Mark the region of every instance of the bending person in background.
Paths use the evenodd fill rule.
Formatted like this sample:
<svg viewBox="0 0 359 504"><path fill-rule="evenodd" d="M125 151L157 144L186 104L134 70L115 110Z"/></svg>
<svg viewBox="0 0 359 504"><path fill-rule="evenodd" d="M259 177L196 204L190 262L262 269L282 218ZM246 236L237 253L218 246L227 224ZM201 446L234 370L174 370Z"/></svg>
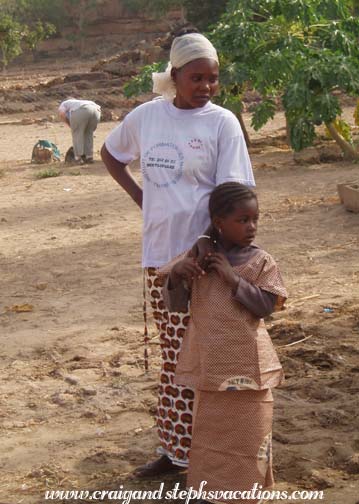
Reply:
<svg viewBox="0 0 359 504"><path fill-rule="evenodd" d="M174 38L170 54L170 62L165 72L153 75L154 91L163 96L138 107L129 113L121 124L109 134L102 149L102 158L112 176L143 210L143 260L149 297L160 336L162 354L157 421L161 458L137 469L134 473L139 477L151 477L162 473L179 470L187 466L192 432L192 413L194 393L190 387L177 386L174 382L174 374L183 336L189 320L189 311L171 312L164 305L162 294L162 280L156 270L195 244L198 255L203 258L210 249L209 231L210 221L208 207L209 196L214 187L225 182L234 181L253 187L254 181L251 165L242 132L237 118L229 111L212 103L211 99L218 91L219 68L216 50L207 38L195 32ZM127 165L140 157L143 189L138 185Z"/></svg>
<svg viewBox="0 0 359 504"><path fill-rule="evenodd" d="M93 136L101 117L101 107L93 101L70 98L62 102L59 107L58 112L61 119L71 127L72 139L74 152L75 162L79 164L93 163Z"/></svg>

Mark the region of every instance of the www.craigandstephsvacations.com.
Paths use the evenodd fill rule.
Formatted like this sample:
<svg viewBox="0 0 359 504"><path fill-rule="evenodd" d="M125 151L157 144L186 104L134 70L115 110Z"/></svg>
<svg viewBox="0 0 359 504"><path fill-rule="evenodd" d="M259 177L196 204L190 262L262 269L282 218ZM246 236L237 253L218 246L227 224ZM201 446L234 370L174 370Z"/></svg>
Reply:
<svg viewBox="0 0 359 504"><path fill-rule="evenodd" d="M263 490L262 485L255 483L251 489L243 491L237 490L206 490L207 481L202 481L198 490L194 490L192 486L187 489L180 489L180 483L176 483L174 487L169 490L165 490L165 484L161 483L158 489L152 490L126 490L123 485L119 485L119 488L114 490L49 490L45 492L45 500L82 500L84 499L96 501L113 500L125 504L130 504L131 501L146 500L174 500L181 499L185 504L189 504L192 499L199 499L221 501L240 499L247 500L289 500L293 501L301 499L312 500L324 500L324 492L315 490L298 490L291 492L287 491Z"/></svg>

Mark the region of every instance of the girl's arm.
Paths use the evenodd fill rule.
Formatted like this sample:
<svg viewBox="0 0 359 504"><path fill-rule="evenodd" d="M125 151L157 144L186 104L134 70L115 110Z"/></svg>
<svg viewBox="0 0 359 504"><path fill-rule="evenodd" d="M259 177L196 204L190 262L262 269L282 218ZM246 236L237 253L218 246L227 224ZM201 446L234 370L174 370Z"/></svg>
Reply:
<svg viewBox="0 0 359 504"><path fill-rule="evenodd" d="M105 145L103 145L101 151L101 156L104 163L107 169L116 182L126 191L138 206L142 209L142 203L143 193L142 189L134 178L129 168L126 164L120 162L113 157L107 150Z"/></svg>
<svg viewBox="0 0 359 504"><path fill-rule="evenodd" d="M190 291L187 286L191 285L192 281L195 276L199 277L205 273L196 262L193 257L186 257L175 264L172 268L163 288L163 296L164 302L168 309L173 312L186 312L188 309L188 304L190 296ZM188 284L185 287L185 281Z"/></svg>
<svg viewBox="0 0 359 504"><path fill-rule="evenodd" d="M243 278L239 278L239 281L237 287L233 293L233 298L238 301L248 309L252 313L259 318L263 318L268 316L275 311L275 307L277 302L277 295L273 294L250 283Z"/></svg>
<svg viewBox="0 0 359 504"><path fill-rule="evenodd" d="M214 230L212 224L210 224L201 237L199 237L193 246L191 250L191 254L203 268L206 271L208 265L207 262L208 255L214 251L213 242L213 236Z"/></svg>
<svg viewBox="0 0 359 504"><path fill-rule="evenodd" d="M235 273L227 258L223 254L215 253L209 257L209 271L213 270L217 272L220 277L227 283L233 294L234 299L239 302L248 309L251 313L259 318L263 318L271 314L275 309L277 299L277 295L271 293L250 283Z"/></svg>
<svg viewBox="0 0 359 504"><path fill-rule="evenodd" d="M164 303L167 308L170 312L187 312L190 293L189 289L185 287L184 283L180 282L176 287L173 287L171 283L171 277L169 276L166 281L163 287L162 291Z"/></svg>

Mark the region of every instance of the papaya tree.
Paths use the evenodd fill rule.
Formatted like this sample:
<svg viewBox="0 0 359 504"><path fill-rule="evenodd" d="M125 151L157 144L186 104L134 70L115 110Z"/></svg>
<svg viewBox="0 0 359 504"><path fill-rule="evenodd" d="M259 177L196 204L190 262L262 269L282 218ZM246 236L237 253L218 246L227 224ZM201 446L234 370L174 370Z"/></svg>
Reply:
<svg viewBox="0 0 359 504"><path fill-rule="evenodd" d="M253 111L252 124L255 129L259 129L274 115L277 103L281 103L285 112L291 146L297 151L312 144L315 138L315 126L325 124L332 137L337 141L347 157L355 158L359 155L343 133L346 128L340 117L341 109L338 92L359 95L359 20L352 15L350 2L342 0L230 0L225 13L212 31L212 38L224 61L227 70L227 89L231 94L232 100L240 103L243 90L248 86L257 91L262 98Z"/></svg>

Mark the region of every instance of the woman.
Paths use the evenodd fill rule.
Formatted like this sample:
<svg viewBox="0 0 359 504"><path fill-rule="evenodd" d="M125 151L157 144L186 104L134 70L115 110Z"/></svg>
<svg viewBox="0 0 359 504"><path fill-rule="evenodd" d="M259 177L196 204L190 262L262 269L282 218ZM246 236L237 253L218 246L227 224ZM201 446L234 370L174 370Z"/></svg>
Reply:
<svg viewBox="0 0 359 504"><path fill-rule="evenodd" d="M61 103L58 110L60 118L71 127L75 164L93 163L93 136L101 117L101 107L93 101L70 98Z"/></svg>
<svg viewBox="0 0 359 504"><path fill-rule="evenodd" d="M189 319L188 312L172 313L165 308L162 296L162 284L156 270L197 242L200 249L209 248L207 228L210 224L208 209L209 195L215 186L228 181L240 182L248 186L254 185L251 165L241 129L237 118L229 111L211 103L211 98L218 92L219 64L215 48L202 34L192 33L175 38L172 44L169 63L166 72L153 75L154 89L161 97L138 107L126 116L123 122L108 135L102 150L102 158L111 175L143 210L143 257L142 264L145 269L151 304L160 334L163 358L157 420L162 456L157 460L138 469L136 475L142 477L151 477L163 473L178 470L188 465L188 453L191 445L193 392L190 388L174 385L174 373L183 335ZM140 157L143 180L143 189L138 185L127 166L128 163Z"/></svg>

